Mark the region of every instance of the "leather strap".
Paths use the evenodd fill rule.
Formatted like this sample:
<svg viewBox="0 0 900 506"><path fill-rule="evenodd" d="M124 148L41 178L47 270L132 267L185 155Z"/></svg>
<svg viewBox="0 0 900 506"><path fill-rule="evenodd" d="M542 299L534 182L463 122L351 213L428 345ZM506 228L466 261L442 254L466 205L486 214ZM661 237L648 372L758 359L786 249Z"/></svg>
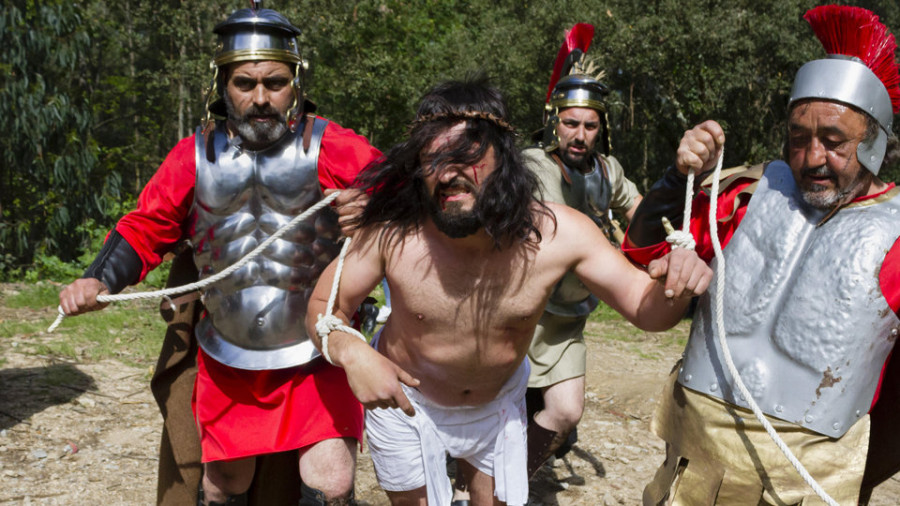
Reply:
<svg viewBox="0 0 900 506"><path fill-rule="evenodd" d="M302 142L304 153L308 153L311 142L312 135L313 125L315 121L315 114L307 114L304 123L303 121Z"/></svg>
<svg viewBox="0 0 900 506"><path fill-rule="evenodd" d="M119 293L126 287L138 281L143 268L143 262L131 245L114 229L109 235L101 250L93 262L83 275L84 278L92 278L100 280L105 285L111 294Z"/></svg>

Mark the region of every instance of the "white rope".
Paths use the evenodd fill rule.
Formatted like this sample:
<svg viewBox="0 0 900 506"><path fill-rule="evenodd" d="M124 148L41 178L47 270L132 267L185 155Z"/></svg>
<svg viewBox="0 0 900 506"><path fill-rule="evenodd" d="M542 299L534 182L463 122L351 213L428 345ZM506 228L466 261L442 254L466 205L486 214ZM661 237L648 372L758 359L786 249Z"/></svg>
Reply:
<svg viewBox="0 0 900 506"><path fill-rule="evenodd" d="M830 506L838 506L837 502L824 490L808 472L783 440L779 436L753 398L751 393L744 384L734 363L726 341L724 321L724 297L725 263L718 235L716 214L720 173L722 168L724 153L723 148L713 174L709 208L709 216L710 236L717 261L715 309L716 315L716 328L719 343L722 349L726 365L741 395L773 441L804 480L822 500ZM670 237L679 233L687 233L689 229L690 213L690 208L693 198L693 184L694 172L692 169L688 177L688 187L686 191L685 216L682 231L670 232L667 241ZM666 230L671 230L670 224Z"/></svg>
<svg viewBox="0 0 900 506"><path fill-rule="evenodd" d="M333 314L333 310L339 288L344 260L352 238L347 237L339 255L333 280L330 295L326 306L325 315L319 314L317 316L318 320L315 326L317 334L320 338L321 342L321 352L326 361L334 365L328 350L328 339L331 332L338 330L356 336L365 342L366 338L361 333L344 323L340 318Z"/></svg>
<svg viewBox="0 0 900 506"><path fill-rule="evenodd" d="M664 227L667 233L666 241L672 245L672 248L681 248L694 251L696 243L689 229L692 210L692 203L694 195L693 190L695 175L692 169L687 176L687 183L685 205L683 215L683 220L682 229L676 231L666 217L662 218Z"/></svg>
<svg viewBox="0 0 900 506"><path fill-rule="evenodd" d="M199 281L178 287L153 291L111 295L98 295L96 299L100 303L141 299L166 298L172 295L185 293L204 288L228 276L245 265L258 256L271 244L297 225L334 201L341 192L337 191L327 196L287 223L237 262L219 273ZM48 333L52 333L60 324L66 315L60 305L57 318L48 329Z"/></svg>

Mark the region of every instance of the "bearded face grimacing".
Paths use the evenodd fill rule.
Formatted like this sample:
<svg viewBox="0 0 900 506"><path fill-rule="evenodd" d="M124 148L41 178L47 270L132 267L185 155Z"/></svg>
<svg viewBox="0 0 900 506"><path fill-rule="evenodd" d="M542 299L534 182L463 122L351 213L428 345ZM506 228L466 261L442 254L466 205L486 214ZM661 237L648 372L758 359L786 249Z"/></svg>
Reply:
<svg viewBox="0 0 900 506"><path fill-rule="evenodd" d="M482 222L476 211L477 207L477 190L474 185L458 177L447 183L438 184L433 192L429 193L426 187L422 186L422 198L431 219L439 231L452 238L462 238L472 235L482 227ZM461 202L453 200L451 196L448 200L447 195L453 195L458 189L464 189L470 194L475 196L475 205L467 209Z"/></svg>

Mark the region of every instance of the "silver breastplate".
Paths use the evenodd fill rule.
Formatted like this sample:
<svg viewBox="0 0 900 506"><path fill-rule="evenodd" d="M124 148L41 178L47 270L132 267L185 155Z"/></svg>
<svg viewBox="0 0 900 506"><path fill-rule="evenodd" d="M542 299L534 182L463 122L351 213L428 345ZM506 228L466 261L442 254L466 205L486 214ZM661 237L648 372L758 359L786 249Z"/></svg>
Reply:
<svg viewBox="0 0 900 506"><path fill-rule="evenodd" d="M257 370L285 368L305 363L319 355L306 333L304 322L309 296L322 270L338 254L340 230L335 212L326 208L298 225L267 248L263 253L223 280L206 288L203 295L206 311L196 328L198 342L206 352L220 362L236 368ZM231 144L221 124L211 136L215 161L208 161L203 136L197 132L196 184L190 232L194 248L194 260L202 279L220 272L238 261L282 226L323 198L319 183L317 162L321 140L327 122L318 118L314 124L308 151L304 152L301 133L289 133L275 145L257 153Z"/></svg>
<svg viewBox="0 0 900 506"><path fill-rule="evenodd" d="M599 161L595 157L593 169L587 173L572 169L563 164L564 169L567 173L572 183L568 194L570 201L565 203L570 207L578 210L589 217L602 229L607 225L607 217L612 195L611 183L605 175ZM561 316L577 317L589 315L598 306L598 300L581 282L574 273L569 272L557 283L544 309L549 313Z"/></svg>
<svg viewBox="0 0 900 506"><path fill-rule="evenodd" d="M894 343L900 322L882 294L878 273L886 254L900 234L900 193L895 188L883 196L846 207L820 227L816 226L825 213L810 209L801 199L789 167L781 161L769 164L742 222L724 251L726 274L723 312L728 346L741 378L764 413L830 437L841 437L858 418L869 411L884 363ZM712 305L716 292L714 284L699 302L678 382L689 388L747 408L726 367L718 341Z"/></svg>

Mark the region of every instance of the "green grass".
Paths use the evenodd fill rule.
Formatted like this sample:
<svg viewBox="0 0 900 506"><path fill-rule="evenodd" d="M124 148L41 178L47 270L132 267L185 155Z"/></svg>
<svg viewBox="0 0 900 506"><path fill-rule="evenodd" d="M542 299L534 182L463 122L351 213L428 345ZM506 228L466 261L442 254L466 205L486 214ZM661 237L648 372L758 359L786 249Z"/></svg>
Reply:
<svg viewBox="0 0 900 506"><path fill-rule="evenodd" d="M23 308L40 309L48 307L56 307L59 303L59 294L61 287L56 285L44 282L24 286L14 293L0 297L0 301L5 306L11 308Z"/></svg>
<svg viewBox="0 0 900 506"><path fill-rule="evenodd" d="M607 305L601 302L591 314L588 320L594 322L614 322L618 321L624 323L628 322L616 311Z"/></svg>
<svg viewBox="0 0 900 506"><path fill-rule="evenodd" d="M56 332L65 337L64 341L55 340L46 345L55 353L78 359L100 360L110 358L115 358L132 365L148 365L154 362L158 354L165 331L165 324L154 307L132 308L111 306L102 311L87 314L72 318L66 318Z"/></svg>
<svg viewBox="0 0 900 506"><path fill-rule="evenodd" d="M130 365L147 366L156 362L165 330L165 324L158 312L158 301L136 301L111 304L103 310L65 319L52 335L47 333L48 328L55 318L60 287L41 283L21 287L16 293L8 294L0 300L0 304L8 308L28 308L42 311L41 317L7 318L0 322L0 348L5 349L15 342L20 352L91 362L113 358ZM144 287L138 286L136 290L143 291Z"/></svg>
<svg viewBox="0 0 900 506"><path fill-rule="evenodd" d="M156 363L166 326L158 312L158 300L120 302L111 304L102 310L64 319L60 326L50 335L46 331L55 318L59 292L63 287L51 283L39 282L33 284L7 285L4 293L0 293L0 306L10 309L26 309L26 315L21 318L10 316L0 321L0 359L14 341L18 351L38 355L63 358L83 362L117 359L126 364L145 367ZM380 284L372 294L382 306L384 298ZM142 283L133 291L144 291L154 289Z"/></svg>

